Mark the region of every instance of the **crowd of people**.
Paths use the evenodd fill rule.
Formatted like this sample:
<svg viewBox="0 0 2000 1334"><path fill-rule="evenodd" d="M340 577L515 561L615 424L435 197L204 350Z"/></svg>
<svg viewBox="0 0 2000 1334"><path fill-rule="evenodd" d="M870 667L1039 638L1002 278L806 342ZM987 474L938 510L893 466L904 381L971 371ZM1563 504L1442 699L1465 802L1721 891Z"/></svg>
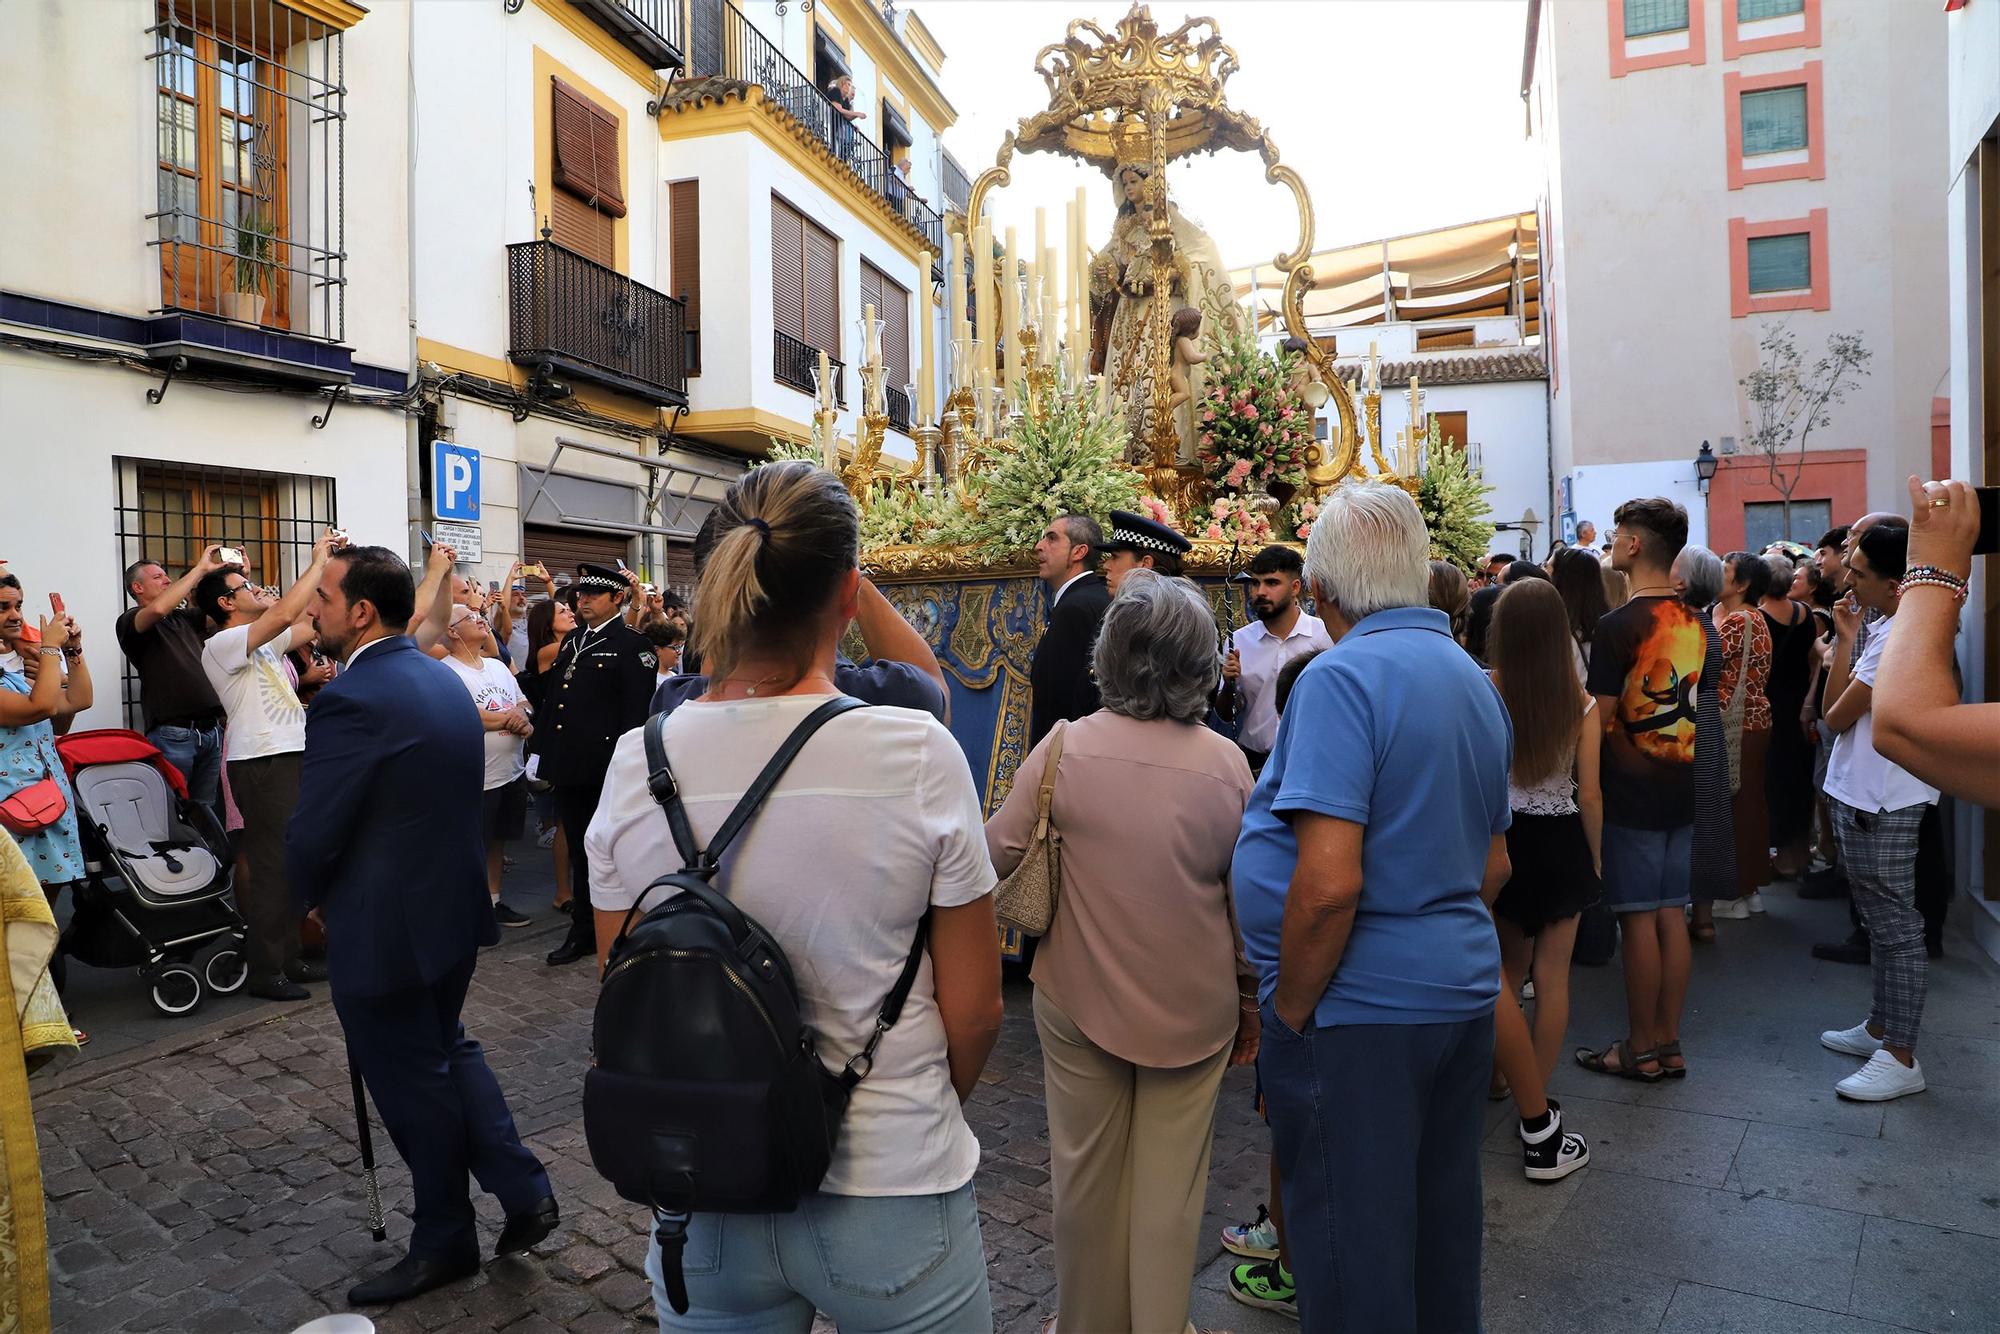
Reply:
<svg viewBox="0 0 2000 1334"><path fill-rule="evenodd" d="M1059 842L1054 908L1031 965L1049 1130L1058 1304L1050 1329L1183 1329L1220 1091L1228 1069L1251 1064L1271 1143L1270 1197L1254 1219L1224 1229L1232 1295L1321 1329L1471 1329L1479 1326L1482 1117L1489 1098L1513 1102L1526 1178L1554 1182L1589 1163L1590 1145L1546 1092L1567 1042L1571 959L1605 962L1614 924L1627 1005L1621 1032L1569 1054L1583 1070L1647 1084L1699 1074L1681 1039L1693 954L1780 884L1853 902L1855 936L1815 951L1872 965L1866 1017L1819 1040L1864 1062L1835 1091L1876 1102L1922 1091L1918 1028L1949 893L1939 794L2000 801L2000 706L1961 704L1951 650L1978 527L1977 498L1962 483L1911 483L1911 515L1865 514L1817 544L1718 555L1688 543L1687 515L1669 500L1635 499L1541 563L1495 555L1475 577L1431 556L1423 519L1405 491L1365 482L1329 492L1305 547L1257 551L1237 578L1241 627L1181 571L1188 540L1144 515L1058 515L1035 546L1047 617L1031 665L1030 748L990 819L951 731L948 680L929 644L859 568L857 510L838 479L802 461L760 466L730 488L697 535L694 606L601 565L531 601L523 566L484 591L435 546L419 581L395 554L329 533L282 591L212 546L178 579L154 560L134 563L116 636L137 677L145 732L235 836L251 992L288 1001L327 981L355 1062L413 1179L409 1254L349 1294L357 1304L398 1301L465 1276L480 1263L468 1175L502 1201L501 1254L528 1249L560 1226L555 1196L459 1016L479 948L528 919L501 899L508 847L536 812L570 924L548 965L609 960L680 848L714 836L772 753L832 696L864 701L812 733L722 866L727 898L785 953L807 1027L829 1063L867 1049L822 1182L795 1213L701 1213L648 1259L661 1329L808 1328L817 1309L846 1328L979 1329L992 1323L974 1182L980 1147L964 1116L1003 1018L995 888ZM82 630L59 605L30 622L20 581L0 573L0 789L53 781L69 809L13 836L48 898L83 875L75 812L53 741L94 698ZM876 1008L912 958L917 971L897 1015ZM663 771L689 829L661 815Z"/></svg>

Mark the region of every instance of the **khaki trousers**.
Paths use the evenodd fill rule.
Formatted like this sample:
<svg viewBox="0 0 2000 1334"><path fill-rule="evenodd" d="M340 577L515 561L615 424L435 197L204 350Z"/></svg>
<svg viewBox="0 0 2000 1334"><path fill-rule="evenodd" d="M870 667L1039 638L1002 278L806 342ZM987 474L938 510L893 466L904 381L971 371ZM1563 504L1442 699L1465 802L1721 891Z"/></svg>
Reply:
<svg viewBox="0 0 2000 1334"><path fill-rule="evenodd" d="M1053 1180L1055 1245L1059 1290L1059 1334L1177 1334L1186 1329L1193 1263L1203 1217L1215 1110L1230 1047L1188 1067L1168 1070L1137 1066L1101 1050L1038 988L1033 1007L1042 1049Z"/></svg>

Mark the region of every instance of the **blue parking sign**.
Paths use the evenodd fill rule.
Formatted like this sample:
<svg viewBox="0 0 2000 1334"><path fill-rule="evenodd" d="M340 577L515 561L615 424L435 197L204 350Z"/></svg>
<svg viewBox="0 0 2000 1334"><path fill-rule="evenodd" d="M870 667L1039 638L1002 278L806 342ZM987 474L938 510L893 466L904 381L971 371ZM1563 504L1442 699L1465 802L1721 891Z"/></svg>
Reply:
<svg viewBox="0 0 2000 1334"><path fill-rule="evenodd" d="M476 523L480 517L480 455L478 450L440 439L433 442L432 474L434 513L437 520Z"/></svg>

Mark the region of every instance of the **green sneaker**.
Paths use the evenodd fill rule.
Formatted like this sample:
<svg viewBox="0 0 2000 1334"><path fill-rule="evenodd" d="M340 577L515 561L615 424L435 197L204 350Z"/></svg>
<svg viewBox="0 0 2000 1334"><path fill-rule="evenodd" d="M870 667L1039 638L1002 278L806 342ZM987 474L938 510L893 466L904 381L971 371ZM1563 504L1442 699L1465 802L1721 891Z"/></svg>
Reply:
<svg viewBox="0 0 2000 1334"><path fill-rule="evenodd" d="M1232 1298L1248 1306L1275 1311L1298 1320L1296 1285L1293 1277L1280 1261L1274 1260L1235 1265L1229 1273L1229 1287Z"/></svg>

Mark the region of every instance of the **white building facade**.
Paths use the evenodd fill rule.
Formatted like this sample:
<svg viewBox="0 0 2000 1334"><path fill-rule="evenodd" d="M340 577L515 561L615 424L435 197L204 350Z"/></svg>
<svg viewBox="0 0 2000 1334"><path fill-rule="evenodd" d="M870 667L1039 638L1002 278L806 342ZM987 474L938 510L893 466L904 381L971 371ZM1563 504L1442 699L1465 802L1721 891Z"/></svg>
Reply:
<svg viewBox="0 0 2000 1334"><path fill-rule="evenodd" d="M407 543L410 349L408 11L389 5L372 14L344 0L102 0L89 4L28 0L0 7L0 165L33 193L0 257L0 423L9 496L5 558L26 589L31 616L60 593L92 651L97 700L80 727L129 725L112 627L126 605L121 571L140 556L161 560L178 577L210 541L241 547L257 581L285 585L309 563L311 542L332 523L362 542Z"/></svg>
<svg viewBox="0 0 2000 1334"><path fill-rule="evenodd" d="M1811 362L1833 332L1858 334L1873 358L1826 428L1815 430L1793 497L1790 536L1807 541L1871 508L1894 508L1906 474L1933 468L1933 419L1942 420L1947 367L1943 115L1946 22L1940 5L1854 3L1849 0L1608 0L1604 3L1531 3L1522 91L1544 156L1544 341L1550 365L1551 437L1559 505L1603 529L1618 501L1665 493L1689 507L1692 530L1721 552L1784 535L1782 498L1762 457L1739 447L1750 412L1738 382L1757 367L1763 331L1782 325ZM1722 461L1708 496L1700 495L1693 463L1706 440Z"/></svg>

